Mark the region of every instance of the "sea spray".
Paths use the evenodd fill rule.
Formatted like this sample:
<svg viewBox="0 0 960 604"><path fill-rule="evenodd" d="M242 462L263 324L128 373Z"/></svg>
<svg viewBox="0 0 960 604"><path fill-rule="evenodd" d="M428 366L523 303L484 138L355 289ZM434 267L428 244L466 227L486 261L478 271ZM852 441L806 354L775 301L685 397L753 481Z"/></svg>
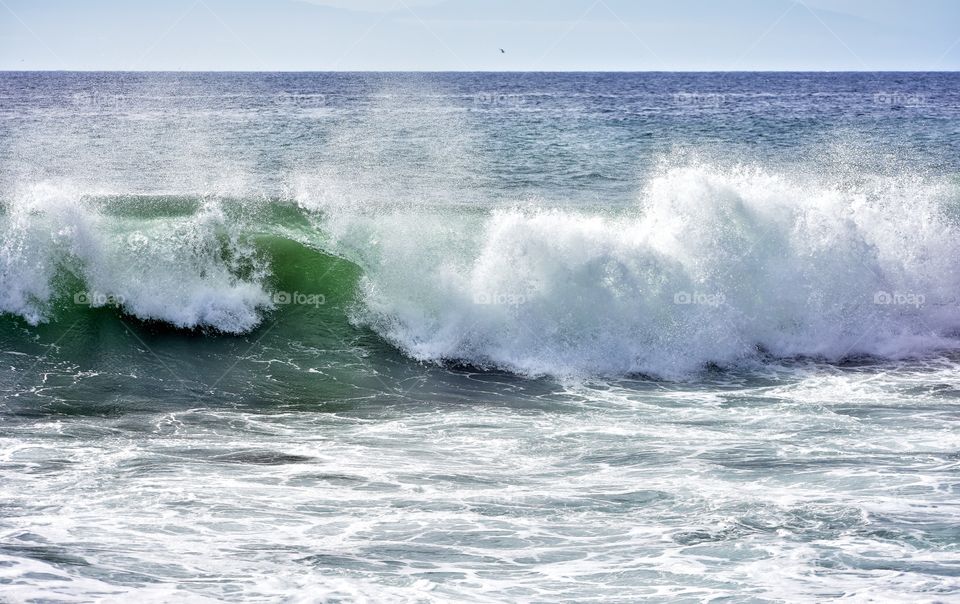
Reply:
<svg viewBox="0 0 960 604"><path fill-rule="evenodd" d="M689 165L665 167L646 185L638 208L615 216L557 209L495 210L475 226L468 257L450 258L423 242L435 235L418 216L381 218L390 228L363 235L389 251L382 264L365 265L362 320L417 360L456 361L531 374L574 375L649 373L662 376L682 376L710 364L724 365L757 358L760 353L781 357L814 356L836 361L859 354L895 358L958 345L948 334L960 324L956 299L960 278L954 263L960 252L956 220L945 211L958 200L956 186L900 176L870 176L856 186L747 166ZM490 304L491 295L523 304Z"/></svg>
<svg viewBox="0 0 960 604"><path fill-rule="evenodd" d="M216 201L208 198L192 215L156 220L104 215L98 208L97 197L84 196L68 188L46 183L31 188L10 203L0 221L3 243L0 252L0 310L20 316L32 324L51 318L51 301L58 296L86 306L103 306L101 299L140 319L162 321L179 328L210 328L230 334L251 331L262 320L262 312L273 306L263 282L268 270L240 230L242 225L226 222ZM77 291L56 291L56 277L69 272L84 288ZM135 195L126 198L126 213L139 202Z"/></svg>
<svg viewBox="0 0 960 604"><path fill-rule="evenodd" d="M353 323L370 327L414 359L502 368L519 373L561 375L620 375L640 372L680 378L708 365L729 365L770 355L777 357L815 356L835 361L858 355L897 358L956 346L958 275L953 262L958 256L956 184L904 175L861 175L856 183L759 166L690 162L665 166L648 181L636 207L613 212L527 207L455 213L440 208L326 207L314 197L299 200L300 209L279 200L246 201L242 213L235 202L205 195L192 202L129 196L118 206L115 195L86 195L68 187L44 183L25 190L0 217L4 234L0 270L2 310L34 323L52 318L52 301L85 293L94 308L102 298L138 319L163 321L181 329L206 328L228 333L249 333L276 307L269 282L276 270L251 238L256 232L290 238L358 265L364 273L357 286ZM74 274L83 286L79 291L57 292L57 275ZM290 225L271 223L268 216L282 216Z"/></svg>

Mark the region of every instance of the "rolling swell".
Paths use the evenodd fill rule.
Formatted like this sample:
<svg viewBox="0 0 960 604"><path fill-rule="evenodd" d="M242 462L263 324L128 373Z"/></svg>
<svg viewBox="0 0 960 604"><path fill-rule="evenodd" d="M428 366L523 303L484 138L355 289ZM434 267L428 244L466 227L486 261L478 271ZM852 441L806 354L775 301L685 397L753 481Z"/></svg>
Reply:
<svg viewBox="0 0 960 604"><path fill-rule="evenodd" d="M81 195L39 186L13 204L7 204L0 220L3 242L0 247L0 313L17 316L29 324L72 322L86 315L110 312L176 329L239 335L255 329L265 317L300 312L308 300L315 311L327 307L324 320L332 320L330 308L339 308L353 297L358 269L345 260L310 247L312 232L309 219L292 204L274 201L254 201L192 196Z"/></svg>
<svg viewBox="0 0 960 604"><path fill-rule="evenodd" d="M728 366L774 358L812 357L832 362L862 355L893 359L957 348L960 240L956 215L959 198L956 182L909 173L827 174L692 162L665 166L649 180L638 206L619 213L535 208L498 209L451 234L446 222L397 217L368 224L367 239L381 242L361 281L364 321L412 357L422 360L454 360L535 375L620 375L638 373L680 377L710 365ZM458 254L437 255L438 240Z"/></svg>
<svg viewBox="0 0 960 604"><path fill-rule="evenodd" d="M120 312L131 318L210 335L251 333L269 317L292 317L332 327L344 338L364 326L415 360L503 369L525 375L619 375L641 373L677 378L711 365L727 366L770 358L814 357L834 362L861 355L895 359L957 347L960 242L957 182L902 173L828 176L770 170L756 166L689 163L665 166L649 180L636 207L604 212L532 206L475 211L453 208L335 203L303 193L294 201L188 196L81 195L49 186L37 186L7 205L0 219L0 310L30 323L71 321L85 313Z"/></svg>

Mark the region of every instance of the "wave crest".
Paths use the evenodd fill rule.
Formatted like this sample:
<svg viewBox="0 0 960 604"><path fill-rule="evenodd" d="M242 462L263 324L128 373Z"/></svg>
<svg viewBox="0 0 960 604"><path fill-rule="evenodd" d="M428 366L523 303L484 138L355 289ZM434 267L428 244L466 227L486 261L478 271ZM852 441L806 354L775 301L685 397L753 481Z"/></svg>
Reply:
<svg viewBox="0 0 960 604"><path fill-rule="evenodd" d="M148 220L103 214L94 200L66 187L40 183L19 194L0 217L0 312L17 314L33 325L49 318L57 293L65 294L69 303L86 306L119 305L128 313L141 319L163 321L180 328L210 328L229 333L242 333L255 327L261 320L260 311L271 306L270 297L262 284L269 268L256 257L254 248L225 219L217 203L205 203L197 212L182 216ZM57 284L66 274L74 285L59 293ZM132 197L127 204L138 203Z"/></svg>
<svg viewBox="0 0 960 604"><path fill-rule="evenodd" d="M407 204L392 213L382 205L326 207L310 198L298 209L288 204L202 198L171 200L89 197L63 186L35 185L6 205L0 219L0 309L34 323L49 319L58 296L83 292L88 298L70 304L119 304L128 314L185 328L209 328L229 334L253 330L273 305L267 284L299 284L309 264L296 246L306 245L347 260L362 269L353 321L368 326L410 356L421 361L453 361L535 375L619 375L637 373L679 378L710 364L726 365L772 357L817 356L833 361L857 355L897 358L957 346L960 241L957 184L914 176L860 176L833 182L826 176L699 163L665 168L650 179L636 207L608 213L530 207L487 211L454 207L428 210ZM344 299L356 284L354 273L324 284L328 270L319 271L309 288ZM273 244L253 244L258 237L296 244L292 255ZM341 321L343 316L320 313L303 320Z"/></svg>
<svg viewBox="0 0 960 604"><path fill-rule="evenodd" d="M454 360L530 374L604 374L649 373L665 376L683 375L709 364L730 364L766 353L780 357L816 356L834 360L863 354L894 358L958 344L949 335L960 323L956 300L960 246L955 218L956 186L907 177L869 177L847 187L748 167L724 169L706 164L666 168L649 182L638 208L625 215L598 215L565 210L498 210L477 225L460 225L466 235L456 245L467 250L466 258L439 257L420 242L434 234L420 217L414 225L397 216L376 234L390 250L368 268L362 287L364 303L360 318L410 355L421 360ZM450 224L436 232L450 238Z"/></svg>

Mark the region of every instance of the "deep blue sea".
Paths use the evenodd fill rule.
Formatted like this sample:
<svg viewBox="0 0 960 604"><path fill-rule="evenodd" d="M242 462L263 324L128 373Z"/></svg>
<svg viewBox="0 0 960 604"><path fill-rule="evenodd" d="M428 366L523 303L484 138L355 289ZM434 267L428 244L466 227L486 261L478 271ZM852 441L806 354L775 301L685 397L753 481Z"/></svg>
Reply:
<svg viewBox="0 0 960 604"><path fill-rule="evenodd" d="M946 602L960 600L960 73L58 73L0 73L0 601L19 602Z"/></svg>

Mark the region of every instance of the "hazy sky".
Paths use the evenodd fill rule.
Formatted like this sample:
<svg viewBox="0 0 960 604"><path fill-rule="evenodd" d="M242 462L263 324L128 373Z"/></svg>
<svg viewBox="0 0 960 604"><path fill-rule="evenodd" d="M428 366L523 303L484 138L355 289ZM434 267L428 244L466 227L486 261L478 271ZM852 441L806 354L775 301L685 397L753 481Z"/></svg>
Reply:
<svg viewBox="0 0 960 604"><path fill-rule="evenodd" d="M165 70L947 70L960 69L960 0L157 0L0 0L0 69Z"/></svg>

